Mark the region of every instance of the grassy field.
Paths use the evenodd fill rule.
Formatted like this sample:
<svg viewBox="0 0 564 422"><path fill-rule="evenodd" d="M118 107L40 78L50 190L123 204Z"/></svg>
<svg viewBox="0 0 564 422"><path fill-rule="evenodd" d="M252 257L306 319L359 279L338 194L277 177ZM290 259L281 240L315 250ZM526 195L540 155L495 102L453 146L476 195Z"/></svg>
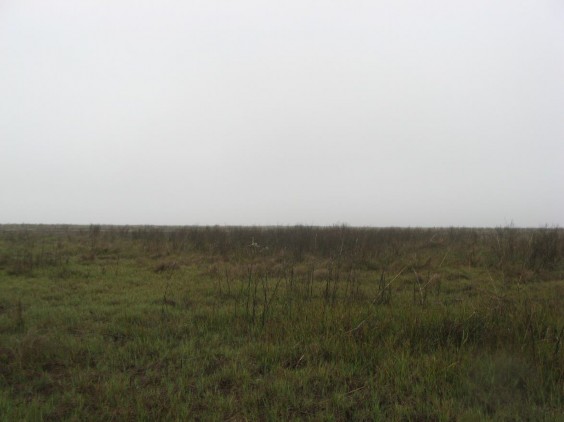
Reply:
<svg viewBox="0 0 564 422"><path fill-rule="evenodd" d="M564 231L557 229L365 229L345 227L202 227L8 226L0 226L0 420L234 420L394 420L403 421L564 420Z"/></svg>

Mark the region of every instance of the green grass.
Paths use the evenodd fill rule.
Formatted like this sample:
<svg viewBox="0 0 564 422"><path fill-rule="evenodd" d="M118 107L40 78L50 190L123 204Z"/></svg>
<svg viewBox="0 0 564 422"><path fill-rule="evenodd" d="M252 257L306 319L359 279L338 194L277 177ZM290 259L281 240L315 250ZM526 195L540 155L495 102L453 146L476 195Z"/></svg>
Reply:
<svg viewBox="0 0 564 422"><path fill-rule="evenodd" d="M390 229L378 232L369 229L323 228L184 229L0 226L0 420L412 420L416 421L557 420L564 419L564 287L561 231L543 232L546 243L529 241L536 231L497 231ZM432 273L440 274L440 283L424 284ZM250 249L251 238L268 248ZM425 279L418 285L415 271Z"/></svg>

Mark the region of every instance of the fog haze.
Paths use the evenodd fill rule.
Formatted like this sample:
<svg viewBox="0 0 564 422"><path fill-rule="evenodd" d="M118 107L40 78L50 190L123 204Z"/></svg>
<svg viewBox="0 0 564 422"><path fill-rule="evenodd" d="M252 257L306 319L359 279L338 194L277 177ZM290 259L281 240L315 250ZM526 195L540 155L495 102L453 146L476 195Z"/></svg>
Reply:
<svg viewBox="0 0 564 422"><path fill-rule="evenodd" d="M172 1L10 0L0 2L0 223L151 224L346 224L364 226L498 226L514 222L517 226L564 225L564 4L560 1L354 1Z"/></svg>

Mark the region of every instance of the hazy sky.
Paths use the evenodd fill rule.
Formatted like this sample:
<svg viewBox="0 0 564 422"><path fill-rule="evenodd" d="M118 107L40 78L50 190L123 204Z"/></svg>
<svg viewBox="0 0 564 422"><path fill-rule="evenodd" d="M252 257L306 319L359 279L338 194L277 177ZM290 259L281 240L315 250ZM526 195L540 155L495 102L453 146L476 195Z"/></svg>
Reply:
<svg viewBox="0 0 564 422"><path fill-rule="evenodd" d="M335 224L382 226L498 226L514 222L516 226L564 225L564 4L563 0L390 1L278 1L0 0L0 223L227 224Z"/></svg>

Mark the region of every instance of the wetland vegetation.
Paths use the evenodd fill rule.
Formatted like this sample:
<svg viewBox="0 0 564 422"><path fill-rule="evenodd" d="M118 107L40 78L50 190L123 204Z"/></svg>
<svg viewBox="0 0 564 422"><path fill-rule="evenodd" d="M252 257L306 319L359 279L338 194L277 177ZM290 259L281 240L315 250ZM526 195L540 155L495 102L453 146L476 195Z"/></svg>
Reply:
<svg viewBox="0 0 564 422"><path fill-rule="evenodd" d="M185 227L0 225L0 420L79 420L407 420L411 421L498 420L561 420L564 416L564 288L564 232L556 228L446 229L322 227Z"/></svg>

